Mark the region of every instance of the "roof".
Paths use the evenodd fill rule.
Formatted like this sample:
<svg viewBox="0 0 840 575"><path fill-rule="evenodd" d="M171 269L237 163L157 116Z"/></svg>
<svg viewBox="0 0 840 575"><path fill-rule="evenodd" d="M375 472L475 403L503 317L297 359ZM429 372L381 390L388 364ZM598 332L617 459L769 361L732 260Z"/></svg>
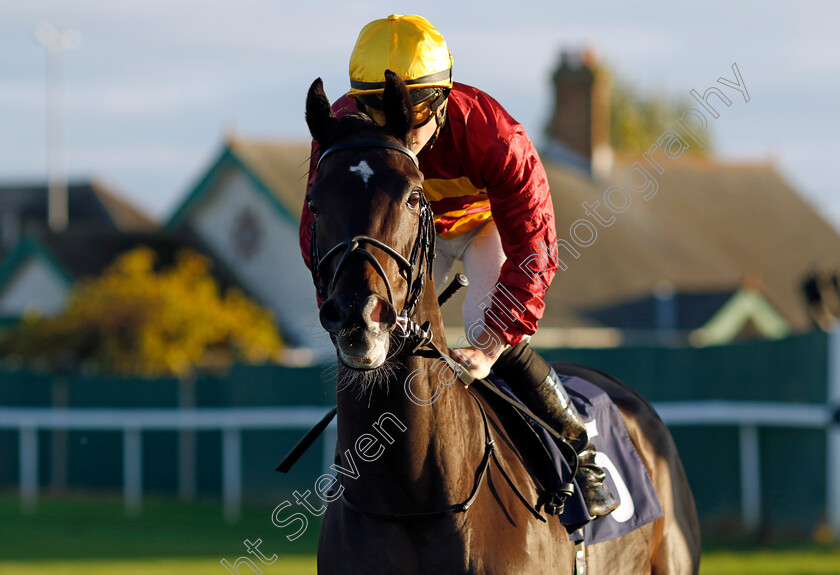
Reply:
<svg viewBox="0 0 840 575"><path fill-rule="evenodd" d="M157 224L140 210L128 203L106 185L97 181L73 181L68 184L68 218L71 225L77 222L97 223L111 226L124 231L145 230L157 229ZM0 213L12 212L18 216L21 231L31 224L47 225L48 217L48 185L44 183L34 183L0 184ZM4 223L0 218L0 231Z"/></svg>
<svg viewBox="0 0 840 575"><path fill-rule="evenodd" d="M582 202L602 202L598 211L603 218L616 217L609 227L596 224L598 235L592 246L578 247L579 259L559 250L569 269L558 272L547 296L545 324L558 325L557 319L571 311L580 314L584 310L650 295L663 280L671 283L677 292L727 291L750 275L761 279L763 296L799 331L812 327L799 289L804 276L814 265L840 265L840 234L782 178L774 165L766 163L730 163L708 159L662 160L663 174L652 172L659 186L655 196L646 202L640 193L631 192L632 203L625 212L614 214L604 207L604 193L611 185L624 185L624 173L638 158L621 158L607 180L598 182L558 164L546 164L555 209L558 237L571 241L570 227L579 218L595 219L585 213Z"/></svg>
<svg viewBox="0 0 840 575"><path fill-rule="evenodd" d="M87 225L69 228L63 232L57 233L44 229L29 231L19 246L34 244L64 276L71 280L98 276L121 255L141 245L152 249L157 255L157 268L164 268L174 263L178 249L189 247L211 259L213 265L210 272L219 283L221 288L236 287L243 289L232 272L219 260L215 258L199 238L186 227L174 232L123 232L104 225ZM9 259L14 258L14 252L9 255Z"/></svg>
<svg viewBox="0 0 840 575"><path fill-rule="evenodd" d="M230 139L227 144L232 153L257 176L260 180L285 207L292 214L299 220L304 197L309 169L309 159L311 152L309 143L296 144L254 140Z"/></svg>
<svg viewBox="0 0 840 575"><path fill-rule="evenodd" d="M138 208L132 205L108 186L98 181L92 181L90 186L118 229L125 231L151 231L159 228L159 223Z"/></svg>
<svg viewBox="0 0 840 575"><path fill-rule="evenodd" d="M546 298L546 312L541 326L591 326L597 324L585 316L586 310L608 307L624 301L648 297L663 280L671 283L677 292L729 292L749 275L761 278L763 295L784 317L796 332L812 328L801 294L802 278L815 266L840 267L840 234L788 184L773 164L765 162L730 162L686 155L680 159L660 159L664 174L658 174L646 165L658 184L656 195L646 202L642 194L630 192L632 203L626 211L614 214L604 207L604 192L613 185L625 186L624 173L642 156L618 156L610 177L598 180L560 163L545 162L552 193L558 237L571 242L570 227L584 217L597 228L597 239L587 247L579 247L577 260L562 249L559 254L569 269L558 272ZM294 144L236 138L226 142L223 157L241 164L287 215L299 220L308 171L309 143ZM582 202L601 202L597 212L604 218L616 218L608 227L600 224L582 208ZM452 303L443 311L446 325L460 324L460 305ZM184 211L193 198L182 205Z"/></svg>
<svg viewBox="0 0 840 575"><path fill-rule="evenodd" d="M266 195L281 215L295 223L299 222L309 168L310 143L282 143L271 141L230 138L225 141L223 149L201 179L180 205L176 208L165 227L169 229L176 229L188 220L187 214L196 206L200 204L206 195L212 192L219 173L231 166L241 169L244 173L255 185L256 190Z"/></svg>
<svg viewBox="0 0 840 575"><path fill-rule="evenodd" d="M666 327L678 330L693 330L703 326L732 298L736 290L723 291L684 293L674 293L672 303L663 303L656 296L652 295L623 302L618 304L586 311L585 315L604 326L625 329L647 329L652 330L660 328L658 314L658 305L673 305L673 324Z"/></svg>

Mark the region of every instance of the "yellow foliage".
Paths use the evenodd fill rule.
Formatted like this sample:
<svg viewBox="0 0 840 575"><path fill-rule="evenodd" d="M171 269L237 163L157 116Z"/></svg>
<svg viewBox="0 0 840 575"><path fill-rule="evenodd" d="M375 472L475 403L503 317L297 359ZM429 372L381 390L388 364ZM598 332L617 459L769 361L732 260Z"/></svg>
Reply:
<svg viewBox="0 0 840 575"><path fill-rule="evenodd" d="M64 312L58 316L25 322L5 345L28 361L52 364L71 358L77 358L106 372L150 376L184 376L202 365L229 365L235 360L252 363L272 361L283 347L272 314L245 296L240 290L230 289L223 295L210 272L212 265L209 259L191 250L184 249L178 252L175 264L167 269L156 270L156 254L148 247L139 247L121 256L99 277L80 282L71 294Z"/></svg>
<svg viewBox="0 0 840 575"><path fill-rule="evenodd" d="M646 95L627 82L619 80L615 82L610 94L610 142L614 149L634 153L646 153L666 129L678 129L676 124L685 110L693 105L684 98L670 98L665 95ZM687 152L694 154L706 155L712 152L713 146L707 141L705 147L691 146ZM711 134L707 134L704 138L709 139Z"/></svg>

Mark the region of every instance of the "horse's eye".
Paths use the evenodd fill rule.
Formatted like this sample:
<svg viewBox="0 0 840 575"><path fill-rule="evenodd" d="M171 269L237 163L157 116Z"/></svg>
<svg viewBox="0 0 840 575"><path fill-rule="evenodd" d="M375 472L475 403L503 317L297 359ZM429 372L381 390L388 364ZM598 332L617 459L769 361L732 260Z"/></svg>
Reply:
<svg viewBox="0 0 840 575"><path fill-rule="evenodd" d="M307 202L308 208L313 215L317 214L317 210L313 201L310 200Z"/></svg>
<svg viewBox="0 0 840 575"><path fill-rule="evenodd" d="M407 202L410 208L415 208L419 205L421 198L421 191L418 189L414 189L410 194Z"/></svg>

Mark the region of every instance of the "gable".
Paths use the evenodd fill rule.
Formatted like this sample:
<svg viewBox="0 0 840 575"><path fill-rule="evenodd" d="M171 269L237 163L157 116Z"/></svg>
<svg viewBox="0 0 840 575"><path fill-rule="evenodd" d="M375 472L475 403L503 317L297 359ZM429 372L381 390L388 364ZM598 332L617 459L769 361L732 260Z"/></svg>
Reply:
<svg viewBox="0 0 840 575"><path fill-rule="evenodd" d="M33 312L48 315L58 314L62 311L71 286L57 269L45 259L33 253L20 261L4 283L0 292L0 317L22 317L26 313Z"/></svg>
<svg viewBox="0 0 840 575"><path fill-rule="evenodd" d="M212 194L219 188L221 180L232 170L238 171L247 179L256 191L266 199L272 214L294 225L298 224L305 188L305 178L308 165L302 167L309 152L300 160L304 148L297 146L247 144L236 141L227 142L221 154L174 212L165 226L168 231L183 225L191 218L191 214Z"/></svg>
<svg viewBox="0 0 840 575"><path fill-rule="evenodd" d="M790 324L759 291L748 289L740 289L691 339L697 345L716 345L729 343L745 335L753 334L766 339L779 339L790 335Z"/></svg>
<svg viewBox="0 0 840 575"><path fill-rule="evenodd" d="M298 245L298 223L287 217L276 217L275 203L249 174L234 163L227 163L217 168L212 184L204 193L202 198L184 216L184 225L189 227L227 268L233 272L241 283L260 303L273 311L285 340L295 346L327 349L328 339L318 323L316 301L310 275L303 262Z"/></svg>

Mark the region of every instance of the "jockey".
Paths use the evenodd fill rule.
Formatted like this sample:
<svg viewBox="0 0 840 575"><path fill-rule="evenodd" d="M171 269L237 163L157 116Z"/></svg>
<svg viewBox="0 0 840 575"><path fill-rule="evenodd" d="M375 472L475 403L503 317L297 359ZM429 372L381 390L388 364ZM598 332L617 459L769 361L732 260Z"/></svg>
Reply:
<svg viewBox="0 0 840 575"><path fill-rule="evenodd" d="M414 105L414 125L407 145L417 156L424 179L423 191L432 206L437 235L434 283L439 289L444 288L453 262L461 259L470 282L462 309L469 346L451 350L453 358L463 364L474 377L485 378L492 368L534 412L570 440L579 455L578 483L592 517L608 515L618 504L604 483L605 473L595 462L595 452L581 419L554 369L527 344L544 312L544 296L558 266L549 254L556 240L553 207L545 171L535 149L524 130L494 99L474 87L452 82L452 57L442 36L424 17L394 15L372 22L362 29L350 58L350 91L332 106L337 116L364 113L383 125L382 99L385 69L391 69L405 81ZM304 202L300 229L301 251L308 267L310 251L311 215ZM314 180L319 151L314 141L307 190Z"/></svg>

